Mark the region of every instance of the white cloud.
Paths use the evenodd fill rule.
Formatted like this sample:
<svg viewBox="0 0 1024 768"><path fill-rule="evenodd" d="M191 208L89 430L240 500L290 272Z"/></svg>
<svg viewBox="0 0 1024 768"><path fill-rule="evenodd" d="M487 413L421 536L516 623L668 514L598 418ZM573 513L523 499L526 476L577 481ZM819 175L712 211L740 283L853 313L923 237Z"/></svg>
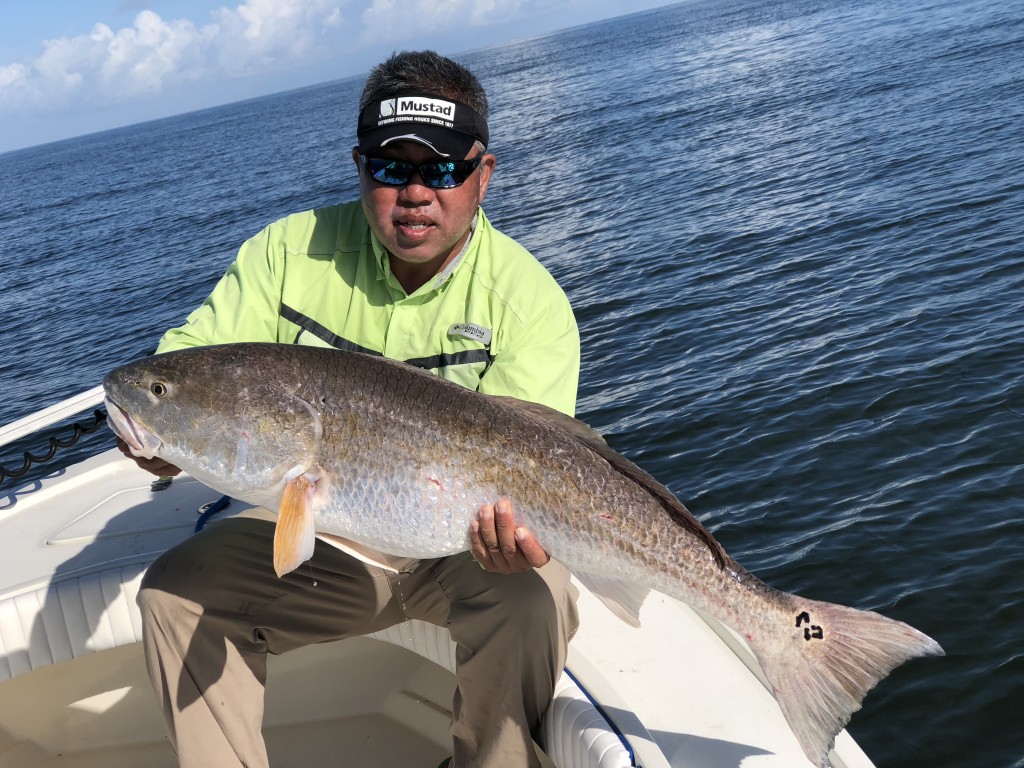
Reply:
<svg viewBox="0 0 1024 768"><path fill-rule="evenodd" d="M203 20L165 19L150 9L154 0L121 0L120 10L139 9L132 23L119 29L99 22L87 33L43 42L39 56L0 64L0 150L169 115L338 77L372 65L393 51L405 48L435 48L444 52L457 52L622 12L614 0L229 0Z"/></svg>
<svg viewBox="0 0 1024 768"><path fill-rule="evenodd" d="M7 87L13 87L20 83L25 79L27 71L25 66L21 64L16 63L11 65L0 66L0 89Z"/></svg>
<svg viewBox="0 0 1024 768"><path fill-rule="evenodd" d="M199 26L187 19L167 21L148 9L137 14L132 25L115 31L99 22L89 34L43 42L43 54L28 62L0 65L0 107L18 111L62 110L79 104L102 105L122 103L178 85L207 78L249 75L312 61L327 50L325 33L342 25L342 14L335 0L248 0L233 8L218 8L211 23Z"/></svg>
<svg viewBox="0 0 1024 768"><path fill-rule="evenodd" d="M222 8L216 12L216 46L210 48L216 51L218 70L234 74L250 73L263 70L277 62L299 63L312 60L327 51L326 33L342 24L340 9L328 0L250 0L233 10Z"/></svg>

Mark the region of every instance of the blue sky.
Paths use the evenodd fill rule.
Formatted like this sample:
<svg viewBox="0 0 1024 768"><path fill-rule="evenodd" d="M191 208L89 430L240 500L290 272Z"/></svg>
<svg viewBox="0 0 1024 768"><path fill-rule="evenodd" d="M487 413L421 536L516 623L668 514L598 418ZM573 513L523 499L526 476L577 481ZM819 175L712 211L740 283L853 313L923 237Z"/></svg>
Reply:
<svg viewBox="0 0 1024 768"><path fill-rule="evenodd" d="M0 0L0 152L359 74L394 50L430 48L449 55L666 4L669 0L495 0L236 0Z"/></svg>

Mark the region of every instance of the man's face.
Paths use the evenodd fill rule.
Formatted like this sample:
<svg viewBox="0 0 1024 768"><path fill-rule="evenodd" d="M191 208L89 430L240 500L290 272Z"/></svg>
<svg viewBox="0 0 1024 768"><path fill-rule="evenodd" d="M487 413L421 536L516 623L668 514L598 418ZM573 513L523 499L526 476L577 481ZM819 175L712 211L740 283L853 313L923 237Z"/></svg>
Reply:
<svg viewBox="0 0 1024 768"><path fill-rule="evenodd" d="M358 152L354 150L353 157L359 170L362 205L371 229L393 258L393 268L405 266L423 273L425 279L441 270L463 245L478 207L483 200L496 159L487 153L477 169L458 187L447 189L434 189L426 186L417 172L405 186L388 186L372 179L360 162ZM416 165L444 159L425 146L415 142L396 142L374 152L373 156L403 160ZM471 159L479 153L473 148L464 159Z"/></svg>

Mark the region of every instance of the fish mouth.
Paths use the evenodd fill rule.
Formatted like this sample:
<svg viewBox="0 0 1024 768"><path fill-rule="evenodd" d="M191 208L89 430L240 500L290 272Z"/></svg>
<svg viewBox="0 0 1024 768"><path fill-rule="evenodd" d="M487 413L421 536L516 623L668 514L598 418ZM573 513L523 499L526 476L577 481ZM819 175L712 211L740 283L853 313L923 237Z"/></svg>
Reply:
<svg viewBox="0 0 1024 768"><path fill-rule="evenodd" d="M155 457L157 452L162 445L162 441L135 421L131 417L125 410L112 400L108 395L104 400L108 416L107 422L112 431L128 445L131 453L135 456L151 459Z"/></svg>

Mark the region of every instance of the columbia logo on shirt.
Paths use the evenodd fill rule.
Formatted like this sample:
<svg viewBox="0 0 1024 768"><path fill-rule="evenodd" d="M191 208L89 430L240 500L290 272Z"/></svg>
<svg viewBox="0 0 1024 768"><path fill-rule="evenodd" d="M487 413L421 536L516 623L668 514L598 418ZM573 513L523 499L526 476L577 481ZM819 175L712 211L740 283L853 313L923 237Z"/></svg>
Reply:
<svg viewBox="0 0 1024 768"><path fill-rule="evenodd" d="M448 336L458 336L479 342L485 346L489 346L492 339L492 330L472 323L458 323L450 326L448 332Z"/></svg>

